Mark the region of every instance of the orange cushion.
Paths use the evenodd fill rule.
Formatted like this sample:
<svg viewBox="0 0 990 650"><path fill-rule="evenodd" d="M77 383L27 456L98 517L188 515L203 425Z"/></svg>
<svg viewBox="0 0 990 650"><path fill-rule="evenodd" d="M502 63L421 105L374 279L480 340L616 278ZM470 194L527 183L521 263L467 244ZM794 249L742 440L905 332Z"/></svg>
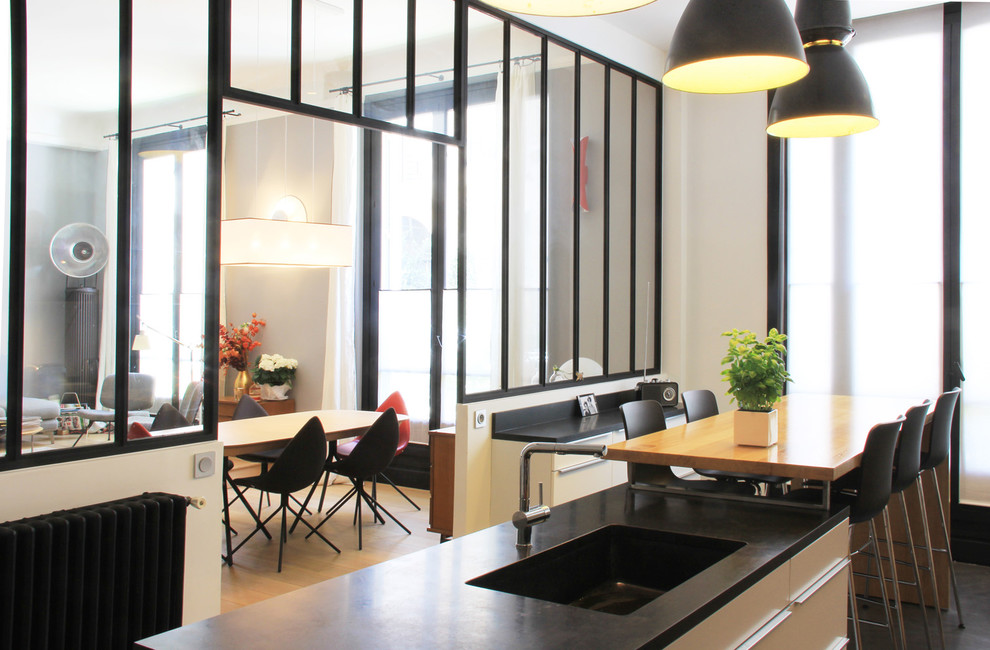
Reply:
<svg viewBox="0 0 990 650"><path fill-rule="evenodd" d="M138 422L133 422L128 429L127 438L129 440L152 437L152 435L145 426Z"/></svg>

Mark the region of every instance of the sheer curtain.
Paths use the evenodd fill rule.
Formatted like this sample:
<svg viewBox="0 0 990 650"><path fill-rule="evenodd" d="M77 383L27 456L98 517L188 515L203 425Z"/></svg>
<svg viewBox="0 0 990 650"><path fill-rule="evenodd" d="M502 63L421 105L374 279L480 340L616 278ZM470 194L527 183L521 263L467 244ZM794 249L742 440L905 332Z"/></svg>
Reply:
<svg viewBox="0 0 990 650"><path fill-rule="evenodd" d="M990 203L990 188L986 181L990 173L986 152L990 142L990 127L985 116L990 99L990 91L986 83L986 62L990 57L990 5L967 3L962 5L961 130L961 258L960 275L962 364L966 378L961 405L959 482L959 499L961 503L990 506L990 438L986 434L990 426L990 368L986 362L986 342L983 330L990 321L990 257L986 253L986 243L990 238L990 224L987 220L987 207Z"/></svg>
<svg viewBox="0 0 990 650"><path fill-rule="evenodd" d="M941 388L942 292L942 8L938 6L858 21L851 51L868 79L880 127L872 131L841 138L788 140L788 365L795 382L788 391L934 398Z"/></svg>
<svg viewBox="0 0 990 650"><path fill-rule="evenodd" d="M354 268L330 268L326 336L326 356L323 385L323 409L356 409L356 376L354 290ZM359 185L359 161L360 129L344 124L334 124L332 137L333 157L331 177L331 214L333 223L355 227L358 209Z"/></svg>
<svg viewBox="0 0 990 650"><path fill-rule="evenodd" d="M117 140L110 140L107 152L106 195L106 215L104 232L107 238L110 254L109 259L103 270L101 297L102 303L98 376L100 384L97 388L98 392L106 375L115 373L116 277L117 273L116 262L117 238L117 187L118 145ZM98 407L95 403L92 407Z"/></svg>
<svg viewBox="0 0 990 650"><path fill-rule="evenodd" d="M529 59L515 60L510 67L509 90L509 170L509 284L508 288L509 346L509 388L527 385L539 382L539 321L540 207L539 198L540 98L536 81L538 64ZM495 104L501 106L504 75L500 75Z"/></svg>

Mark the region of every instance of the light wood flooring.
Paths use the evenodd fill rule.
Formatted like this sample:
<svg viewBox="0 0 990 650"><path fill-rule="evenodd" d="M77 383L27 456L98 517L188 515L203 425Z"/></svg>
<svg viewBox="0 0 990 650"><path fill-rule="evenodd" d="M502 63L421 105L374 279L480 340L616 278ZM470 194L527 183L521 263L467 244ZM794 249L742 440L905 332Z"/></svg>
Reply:
<svg viewBox="0 0 990 650"><path fill-rule="evenodd" d="M233 567L223 566L221 582L221 611L226 612L438 544L440 535L428 532L429 491L402 487L403 491L423 509L418 512L393 489L386 484L378 486L378 500L413 533L408 535L385 516L386 524L375 524L367 507L363 508L363 550L358 550L357 526L353 526L353 500L320 528L320 532L341 549L340 555L315 536L305 539L306 529L301 525L290 535L284 547L282 573L277 572L278 544L278 517L267 525L274 538L270 541L258 533L235 553ZM238 502L230 507L233 526L242 536L250 534L252 521L242 503ZM337 483L328 488L324 512L348 491L350 483L338 477ZM314 526L322 519L323 513L310 514L307 518ZM258 493L252 490L247 494L253 505L257 503ZM318 492L310 509L315 511ZM263 512L270 514L271 508L265 505ZM235 547L239 539L236 534L233 538ZM301 501L305 496L305 491L298 495Z"/></svg>

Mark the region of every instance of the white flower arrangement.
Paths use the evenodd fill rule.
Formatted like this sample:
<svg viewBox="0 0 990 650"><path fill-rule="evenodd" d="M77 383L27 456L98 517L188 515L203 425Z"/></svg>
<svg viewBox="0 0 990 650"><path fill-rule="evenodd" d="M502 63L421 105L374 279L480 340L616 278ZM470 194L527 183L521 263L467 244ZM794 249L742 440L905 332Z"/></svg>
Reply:
<svg viewBox="0 0 990 650"><path fill-rule="evenodd" d="M262 354L256 361L252 373L254 381L259 384L276 385L281 385L285 384L291 386L298 364L296 359L283 357L279 354Z"/></svg>

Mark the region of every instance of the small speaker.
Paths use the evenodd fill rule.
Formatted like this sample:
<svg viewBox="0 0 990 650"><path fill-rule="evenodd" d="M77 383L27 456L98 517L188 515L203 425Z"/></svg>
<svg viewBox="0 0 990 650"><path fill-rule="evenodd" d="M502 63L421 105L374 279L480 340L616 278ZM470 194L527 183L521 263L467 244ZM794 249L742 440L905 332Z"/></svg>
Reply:
<svg viewBox="0 0 990 650"><path fill-rule="evenodd" d="M679 396L678 385L676 382L660 382L655 380L648 382L639 382L637 385L640 391L640 398L645 400L650 399L657 401L663 406L677 406Z"/></svg>

